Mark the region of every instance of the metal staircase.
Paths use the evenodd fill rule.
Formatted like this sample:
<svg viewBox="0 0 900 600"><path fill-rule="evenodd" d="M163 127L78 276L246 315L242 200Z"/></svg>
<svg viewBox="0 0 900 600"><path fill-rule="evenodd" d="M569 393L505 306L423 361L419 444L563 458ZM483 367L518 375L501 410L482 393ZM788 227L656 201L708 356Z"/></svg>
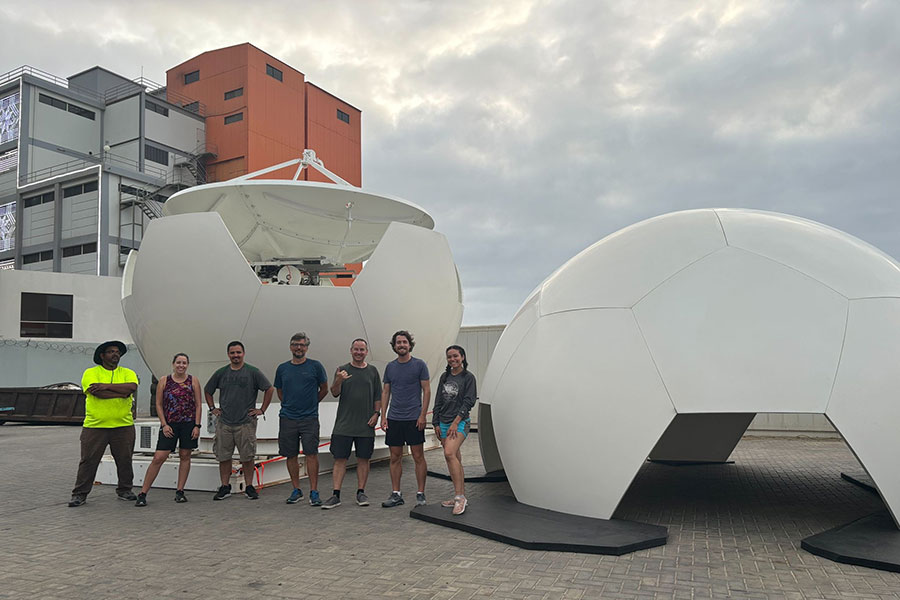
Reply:
<svg viewBox="0 0 900 600"><path fill-rule="evenodd" d="M207 175L205 162L217 156L217 148L213 145L204 143L200 144L184 159L174 164L173 170L168 173L161 184L150 186L120 186L120 261L120 266L124 264L130 251L139 248L144 228L149 221L163 216L162 205L169 196L182 189L206 183ZM122 218L125 214L124 209L131 208L130 224ZM185 176L185 171L190 174L190 178ZM140 211L140 217L136 211Z"/></svg>

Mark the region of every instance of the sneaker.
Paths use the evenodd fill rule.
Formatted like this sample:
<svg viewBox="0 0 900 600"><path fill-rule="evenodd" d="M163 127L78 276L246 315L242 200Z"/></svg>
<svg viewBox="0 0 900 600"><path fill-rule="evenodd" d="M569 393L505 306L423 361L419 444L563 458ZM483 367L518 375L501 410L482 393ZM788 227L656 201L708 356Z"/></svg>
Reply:
<svg viewBox="0 0 900 600"><path fill-rule="evenodd" d="M81 506L86 503L86 495L73 495L68 503L68 507L77 507Z"/></svg>
<svg viewBox="0 0 900 600"><path fill-rule="evenodd" d="M316 507L322 506L322 501L320 498L319 492L316 490L311 490L309 494L309 505Z"/></svg>
<svg viewBox="0 0 900 600"><path fill-rule="evenodd" d="M445 508L452 508L454 507L456 502L455 498L451 498L441 502L441 506Z"/></svg>
<svg viewBox="0 0 900 600"><path fill-rule="evenodd" d="M249 499L254 500L259 498L259 494L252 485L247 485L245 488L245 494Z"/></svg>
<svg viewBox="0 0 900 600"><path fill-rule="evenodd" d="M136 501L137 497L131 490L126 492L117 492L117 496L119 500L128 501Z"/></svg>
<svg viewBox="0 0 900 600"><path fill-rule="evenodd" d="M333 495L323 503L320 506L324 509L332 509L337 507L341 505L341 500L337 496Z"/></svg>
<svg viewBox="0 0 900 600"><path fill-rule="evenodd" d="M223 500L231 495L231 485L221 485L216 493L212 499L218 501Z"/></svg>
<svg viewBox="0 0 900 600"><path fill-rule="evenodd" d="M463 514L466 508L467 504L467 500L464 496L460 496L455 499L455 504L452 513L455 517L456 516Z"/></svg>
<svg viewBox="0 0 900 600"><path fill-rule="evenodd" d="M174 501L178 503L183 503L188 501L183 490L176 490Z"/></svg>
<svg viewBox="0 0 900 600"><path fill-rule="evenodd" d="M356 503L360 506L369 506L370 504L369 499L364 492L357 492L356 499Z"/></svg>
<svg viewBox="0 0 900 600"><path fill-rule="evenodd" d="M419 506L423 506L427 504L426 499L424 492L417 492L416 495L416 505Z"/></svg>
<svg viewBox="0 0 900 600"><path fill-rule="evenodd" d="M393 507L405 504L404 500L400 494L393 491L387 501L382 502L382 507Z"/></svg>
<svg viewBox="0 0 900 600"><path fill-rule="evenodd" d="M136 507L142 507L147 506L146 495L145 493L139 493L137 496L135 504Z"/></svg>
<svg viewBox="0 0 900 600"><path fill-rule="evenodd" d="M292 492L288 499L286 499L286 504L296 504L301 499L303 495L302 490L296 487Z"/></svg>

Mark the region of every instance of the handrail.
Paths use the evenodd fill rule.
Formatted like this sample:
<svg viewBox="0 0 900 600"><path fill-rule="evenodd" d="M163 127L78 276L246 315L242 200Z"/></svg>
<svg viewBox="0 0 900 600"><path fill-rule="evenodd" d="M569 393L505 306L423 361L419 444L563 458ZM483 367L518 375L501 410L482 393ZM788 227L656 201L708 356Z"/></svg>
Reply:
<svg viewBox="0 0 900 600"><path fill-rule="evenodd" d="M207 108L205 104L176 92L168 90L166 86L143 77L139 77L104 91L104 100L107 104L138 91L143 90L147 95L161 99L169 103L202 116L206 116Z"/></svg>
<svg viewBox="0 0 900 600"><path fill-rule="evenodd" d="M111 88L102 93L97 91L70 84L68 80L28 65L24 65L0 75L0 85L8 82L27 74L108 104L133 92L142 89L149 95L158 97L169 103L202 116L206 116L207 108L205 104L176 92L170 91L165 86L143 77L139 77Z"/></svg>
<svg viewBox="0 0 900 600"><path fill-rule="evenodd" d="M104 97L96 91L70 84L67 80L28 65L24 65L0 75L0 85L27 74L60 86L83 95L102 101Z"/></svg>
<svg viewBox="0 0 900 600"><path fill-rule="evenodd" d="M23 186L58 175L84 168L98 165L102 163L113 166L123 166L133 171L140 172L138 169L139 163L131 159L114 154L107 151L102 157L98 157L91 160L81 159L76 159L47 167L19 176L19 185ZM169 171L145 164L143 173L159 180L165 180Z"/></svg>

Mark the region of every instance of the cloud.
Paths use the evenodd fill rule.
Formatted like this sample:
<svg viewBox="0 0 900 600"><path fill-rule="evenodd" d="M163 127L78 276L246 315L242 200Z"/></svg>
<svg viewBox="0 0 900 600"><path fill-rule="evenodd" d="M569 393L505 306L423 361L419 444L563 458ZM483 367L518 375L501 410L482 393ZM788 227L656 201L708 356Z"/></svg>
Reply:
<svg viewBox="0 0 900 600"><path fill-rule="evenodd" d="M426 207L450 241L464 284L467 324L506 322L530 290L571 256L600 238L638 220L675 210L715 206L760 208L804 216L844 230L899 257L900 108L900 5L890 1L844 2L606 2L306 2L299 8L281 3L161 2L145 17L134 19L127 4L44 2L0 8L5 35L0 45L12 68L24 63L65 76L97 63L121 74L163 80L165 69L212 48L249 41L304 72L308 78L363 110L364 185Z"/></svg>

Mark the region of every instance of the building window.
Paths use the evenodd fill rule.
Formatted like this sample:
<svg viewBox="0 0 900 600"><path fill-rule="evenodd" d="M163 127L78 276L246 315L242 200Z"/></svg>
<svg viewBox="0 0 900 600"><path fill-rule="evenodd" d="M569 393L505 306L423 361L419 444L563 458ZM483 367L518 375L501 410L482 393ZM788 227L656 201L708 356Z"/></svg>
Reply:
<svg viewBox="0 0 900 600"><path fill-rule="evenodd" d="M11 202L4 205L0 205L0 252L11 250L15 247L16 211L16 202Z"/></svg>
<svg viewBox="0 0 900 600"><path fill-rule="evenodd" d="M283 75L282 71L276 68L269 64L266 64L266 74L278 80L279 81L283 81Z"/></svg>
<svg viewBox="0 0 900 600"><path fill-rule="evenodd" d="M0 154L0 173L14 169L18 166L18 156L19 152L17 147L4 153ZM19 134L17 130L16 135Z"/></svg>
<svg viewBox="0 0 900 600"><path fill-rule="evenodd" d="M339 109L337 109L337 118L342 121L349 124L350 122L350 115L347 113Z"/></svg>
<svg viewBox="0 0 900 600"><path fill-rule="evenodd" d="M44 261L53 260L53 253L52 249L47 251L37 252L23 255L23 264L31 264Z"/></svg>
<svg viewBox="0 0 900 600"><path fill-rule="evenodd" d="M17 91L9 95L0 99L0 143L4 143L18 138L20 115L20 93Z"/></svg>
<svg viewBox="0 0 900 600"><path fill-rule="evenodd" d="M145 108L150 111L155 112L167 118L169 114L169 109L149 100L145 100Z"/></svg>
<svg viewBox="0 0 900 600"><path fill-rule="evenodd" d="M224 93L224 99L227 100L242 96L243 94L243 87L228 91Z"/></svg>
<svg viewBox="0 0 900 600"><path fill-rule="evenodd" d="M91 120L95 120L95 114L94 112L73 104L71 104L57 98L49 96L45 94L39 93L39 102L52 106L59 109Z"/></svg>
<svg viewBox="0 0 900 600"><path fill-rule="evenodd" d="M182 108L186 110L191 112L198 113L199 111L199 101L195 101L190 103L182 105Z"/></svg>
<svg viewBox="0 0 900 600"><path fill-rule="evenodd" d="M50 203L54 201L54 192L51 191L41 195L27 198L23 199L23 208L27 208L38 205Z"/></svg>
<svg viewBox="0 0 900 600"><path fill-rule="evenodd" d="M228 124L244 120L242 111L241 113L237 113L232 115L226 116L223 123Z"/></svg>
<svg viewBox="0 0 900 600"><path fill-rule="evenodd" d="M66 198L98 190L98 184L96 180L81 184L64 188L63 189L63 198Z"/></svg>
<svg viewBox="0 0 900 600"><path fill-rule="evenodd" d="M195 82L199 80L199 70L194 71L184 75L184 84L186 85Z"/></svg>
<svg viewBox="0 0 900 600"><path fill-rule="evenodd" d="M80 107L73 104L68 104L68 112L91 120L95 120L95 114L94 112Z"/></svg>
<svg viewBox="0 0 900 600"><path fill-rule="evenodd" d="M20 337L28 337L72 338L73 314L73 295L21 292L21 306Z"/></svg>
<svg viewBox="0 0 900 600"><path fill-rule="evenodd" d="M39 102L58 108L62 110L67 110L67 103L54 97L49 96L45 94L39 93Z"/></svg>
<svg viewBox="0 0 900 600"><path fill-rule="evenodd" d="M160 164L168 166L169 162L169 155L168 151L154 147L148 144L145 144L145 159Z"/></svg>
<svg viewBox="0 0 900 600"><path fill-rule="evenodd" d="M62 248L62 256L65 258L84 254L95 253L97 250L97 242L91 242L89 243Z"/></svg>

